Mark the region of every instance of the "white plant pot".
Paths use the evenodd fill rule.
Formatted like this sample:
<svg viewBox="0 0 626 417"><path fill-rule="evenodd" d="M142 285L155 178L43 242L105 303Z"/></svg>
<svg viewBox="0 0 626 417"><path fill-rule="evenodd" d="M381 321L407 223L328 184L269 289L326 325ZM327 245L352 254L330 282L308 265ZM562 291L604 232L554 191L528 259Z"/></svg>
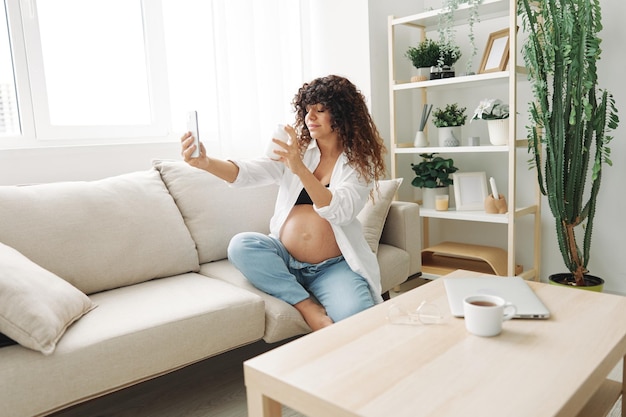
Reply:
<svg viewBox="0 0 626 417"><path fill-rule="evenodd" d="M449 187L445 187L431 188L422 188L422 207L425 209L436 209L436 195L449 195Z"/></svg>
<svg viewBox="0 0 626 417"><path fill-rule="evenodd" d="M460 125L453 127L442 127L438 128L438 143L440 147L452 147L460 145L461 129Z"/></svg>
<svg viewBox="0 0 626 417"><path fill-rule="evenodd" d="M416 69L417 73L417 75L412 76L411 79L412 82L417 82L426 81L430 79L430 67L421 67L423 68L418 68Z"/></svg>
<svg viewBox="0 0 626 417"><path fill-rule="evenodd" d="M494 145L507 145L509 142L509 119L508 118L504 119L487 120L490 144Z"/></svg>

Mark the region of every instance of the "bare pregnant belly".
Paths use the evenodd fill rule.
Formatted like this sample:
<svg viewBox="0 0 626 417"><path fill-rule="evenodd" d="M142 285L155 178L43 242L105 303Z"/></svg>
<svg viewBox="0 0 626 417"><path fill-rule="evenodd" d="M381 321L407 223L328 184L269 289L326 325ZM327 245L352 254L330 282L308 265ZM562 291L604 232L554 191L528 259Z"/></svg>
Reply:
<svg viewBox="0 0 626 417"><path fill-rule="evenodd" d="M314 264L341 255L340 251L330 224L316 213L311 205L296 205L291 211L280 232L280 237L282 242L285 247L293 257L300 261Z"/></svg>

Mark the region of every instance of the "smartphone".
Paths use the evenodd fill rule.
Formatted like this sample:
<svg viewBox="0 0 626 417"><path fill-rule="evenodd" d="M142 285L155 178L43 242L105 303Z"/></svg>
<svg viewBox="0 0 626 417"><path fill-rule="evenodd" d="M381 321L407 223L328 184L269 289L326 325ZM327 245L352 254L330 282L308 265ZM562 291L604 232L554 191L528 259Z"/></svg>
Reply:
<svg viewBox="0 0 626 417"><path fill-rule="evenodd" d="M192 134L194 138L194 144L196 145L196 149L194 151L190 156L195 158L200 156L200 146L199 135L197 115L197 111L190 111L187 115L187 128Z"/></svg>

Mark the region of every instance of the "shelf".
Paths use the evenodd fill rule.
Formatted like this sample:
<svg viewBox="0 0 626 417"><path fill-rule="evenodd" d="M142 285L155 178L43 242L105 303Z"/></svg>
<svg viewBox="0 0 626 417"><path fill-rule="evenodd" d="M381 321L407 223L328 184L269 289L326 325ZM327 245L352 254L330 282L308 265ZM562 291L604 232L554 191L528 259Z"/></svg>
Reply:
<svg viewBox="0 0 626 417"><path fill-rule="evenodd" d="M476 87L476 83L498 80L507 81L509 77L509 71L502 71L498 72L461 76L457 76L448 78L431 80L414 82L405 82L393 81L396 83L393 86L394 91L407 90L411 89L424 88L444 87L453 86L457 88L461 85L466 84L469 86Z"/></svg>
<svg viewBox="0 0 626 417"><path fill-rule="evenodd" d="M450 209L446 211L441 211L430 209L420 208L420 216L428 218L434 218L454 220L458 220L480 222L507 224L508 222L508 214L489 214L484 211L457 211L454 209Z"/></svg>
<svg viewBox="0 0 626 417"><path fill-rule="evenodd" d="M488 246L458 243L456 242L443 242L439 244L422 250L422 259L423 271L432 275L444 275L458 269L462 269L502 276L507 276L507 253L504 249ZM522 273L522 266L516 265L515 275Z"/></svg>
<svg viewBox="0 0 626 417"><path fill-rule="evenodd" d="M443 211L432 209L420 208L420 216L426 218L435 218L453 220L491 223L502 224L509 224L509 217L508 213L500 214L491 214L481 210L471 211L467 210L463 211L458 211L453 208ZM515 209L515 218L538 212L537 211L538 205L530 205L532 206L523 207Z"/></svg>
<svg viewBox="0 0 626 417"><path fill-rule="evenodd" d="M622 383L608 379L606 379L598 390L587 403L585 407L575 416L578 417L602 417L607 416L621 395L622 393Z"/></svg>
<svg viewBox="0 0 626 417"><path fill-rule="evenodd" d="M493 146L489 145L483 146L467 146L445 147L413 147L410 143L404 144L401 143L396 145L394 153L399 154L410 154L433 153L441 153L439 154L448 153L508 153L510 147L506 146Z"/></svg>
<svg viewBox="0 0 626 417"><path fill-rule="evenodd" d="M492 145L470 146L465 145L445 147L414 147L412 142L403 142L395 144L393 152L396 154L410 154L433 153L508 153L510 149L508 145ZM517 139L515 142L515 146L519 148L527 148L528 144L528 139Z"/></svg>
<svg viewBox="0 0 626 417"><path fill-rule="evenodd" d="M425 11L402 17L390 16L388 20L388 41L390 132L391 173L394 178L398 175L398 166L406 163L400 155L417 155L426 153L475 155L478 161L498 160L498 170L506 155L507 183L509 212L504 214L488 214L483 211L458 211L454 208L444 211L421 208L423 247L428 248L430 239L429 223L445 227L443 221L454 220L506 225L497 229L506 235L506 250L483 248L472 245L451 248L457 244L450 242L447 248L437 247L437 252L423 253L423 273L427 275L439 275L449 272L447 268L464 266L468 269L480 270L490 263L479 257L490 253L497 262L497 268L501 274L521 274L526 279L539 279L540 273L541 223L540 209L541 199L538 190L533 198L532 205L520 207L517 203L517 189L518 155L528 144L527 139L519 139L515 135L521 122L517 120L518 85L527 85L527 69L518 65L518 51L509 51L509 66L507 70L473 75L460 75L444 79L413 81L397 79L396 65L401 48L405 48L408 34L413 40L416 31L422 40L431 32L436 31L448 9L424 10ZM482 146L441 147L430 137L432 147L414 147L414 137L399 137L398 132L409 132L415 128L414 121L408 114L419 103L439 104L438 98L459 97L459 102L469 97L481 96L486 87L497 90L508 102L513 116L509 125L509 142L503 146L496 146L486 143ZM516 42L510 42L509 47L517 46L520 34L517 28L517 0L483 0L477 7L481 22L494 19L494 26L506 17L510 36ZM525 216L533 217L533 250L523 254L532 253L532 264L525 269L515 263L515 254L520 254L522 250L517 248L516 222ZM452 26L467 26L473 6L463 2L454 12ZM483 250L482 255L471 255L459 256L459 251L471 252L475 250ZM474 30L483 30L482 25L475 25ZM487 270L496 264L492 261ZM402 65L408 65L407 61L402 61ZM430 223L429 219L440 219ZM408 71L402 71L405 78Z"/></svg>
<svg viewBox="0 0 626 417"><path fill-rule="evenodd" d="M417 26L426 30L433 30L439 25L439 15L445 11L442 8L421 13L416 14L394 19L390 22L392 26L399 25L404 25ZM504 17L508 15L509 5L508 0L484 0L479 6L481 19L489 18ZM460 5L454 13L454 19L455 25L467 24L470 12L470 6L466 3Z"/></svg>

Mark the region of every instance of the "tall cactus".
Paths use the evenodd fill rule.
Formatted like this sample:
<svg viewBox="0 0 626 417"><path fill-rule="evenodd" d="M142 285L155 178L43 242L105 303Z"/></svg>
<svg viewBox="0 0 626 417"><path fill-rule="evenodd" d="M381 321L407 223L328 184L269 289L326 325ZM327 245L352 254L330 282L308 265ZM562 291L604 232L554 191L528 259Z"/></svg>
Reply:
<svg viewBox="0 0 626 417"><path fill-rule="evenodd" d="M607 133L618 125L617 111L613 97L608 91L599 89L596 63L601 54L600 39L597 35L602 28L599 0L518 0L518 12L528 39L521 50L528 71L535 101L529 104L531 124L528 128L528 149L532 156L529 162L536 170L540 190L547 198L551 212L554 216L559 248L566 266L575 278L576 285L585 286L583 276L587 272L597 198L601 182L603 164L611 165L609 143L613 138Z"/></svg>

